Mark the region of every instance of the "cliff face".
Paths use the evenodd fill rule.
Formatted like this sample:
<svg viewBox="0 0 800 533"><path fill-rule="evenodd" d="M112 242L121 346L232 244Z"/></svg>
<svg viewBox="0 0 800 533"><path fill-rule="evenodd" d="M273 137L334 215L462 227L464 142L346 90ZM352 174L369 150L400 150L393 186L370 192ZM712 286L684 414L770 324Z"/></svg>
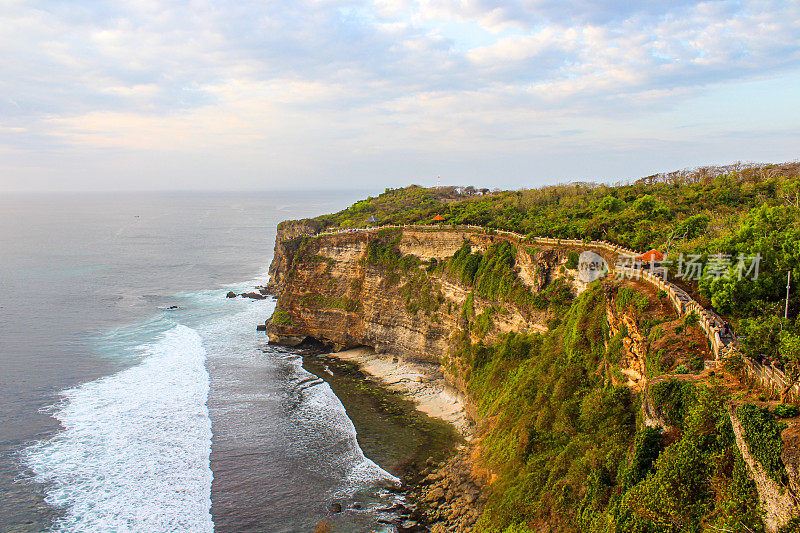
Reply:
<svg viewBox="0 0 800 533"><path fill-rule="evenodd" d="M367 258L370 240L376 238L375 233L359 232L324 235L304 240L308 228L288 226L276 242L275 259L270 268L270 287L279 297L275 313L266 326L272 343L295 344L310 336L338 348L365 345L418 361L439 363L456 341L457 334L468 318L489 311L494 319L482 338L490 341L511 330L545 330L545 313L470 296L471 289L428 268L432 260L441 260L452 256L466 241L473 250L484 250L501 239L497 236L456 231L425 231L417 229L398 230L394 241L401 255L419 258L418 264L394 270ZM546 284L559 255L551 251L528 251L519 246L515 260L517 273L522 281L537 292Z"/></svg>
<svg viewBox="0 0 800 533"><path fill-rule="evenodd" d="M277 309L266 325L271 342L294 345L309 337L328 343L336 349L364 345L414 361L445 364L447 380L464 393L472 366L459 358L446 359L468 336L472 345L482 340L488 347L505 332L546 331L549 315L534 305L518 305L509 300L500 301L478 297L477 282L470 286L451 270L456 252L483 251L486 258L489 248L509 239L501 235L454 230L409 228L318 235L319 229L305 220L280 225L269 287L278 297ZM610 335L604 336L607 352L596 372L609 374L612 381L642 394L644 424L663 427L675 438L681 437L651 400L647 387L662 379L701 380L700 374L673 375L669 370L693 355L709 360L711 356L699 327L688 328L663 297L641 282L603 282L604 297L585 300L592 303L583 313L594 312L604 318ZM767 531L776 531L799 513L795 494L800 494L798 479L800 468L800 432L786 434L782 459L788 472L788 487L781 487L770 479L748 449L735 413L731 411L736 443L756 484ZM514 240L513 267L517 279L534 294L545 292L555 277L575 274L563 269L567 253L557 246L529 246ZM478 517L458 512L463 504L452 505L461 491L474 492L472 486L449 492L431 480L425 491L418 496L429 504L432 519L472 522ZM655 366L663 376L648 380L648 365ZM468 401L465 407L474 420L479 420ZM573 293L582 290L581 283L572 282ZM484 417L490 427L495 417ZM443 259L448 259L447 268L440 268ZM535 425L546 418L537 415ZM556 326L553 335L563 331Z"/></svg>
<svg viewBox="0 0 800 533"><path fill-rule="evenodd" d="M269 274L270 278L266 287L267 292L277 296L284 276L291 269L291 262L304 237L316 235L320 230L321 226L319 222L310 219L292 220L282 222L278 225L274 251L273 260L269 268Z"/></svg>
<svg viewBox="0 0 800 533"><path fill-rule="evenodd" d="M606 285L606 292L608 304L606 306L606 315L611 335L616 335L622 332L621 340L623 347L619 364L620 371L624 376L626 385L634 391L641 392L647 384L646 365L646 359L649 348L648 341L641 331L636 317L628 312L620 312L617 308L612 286Z"/></svg>

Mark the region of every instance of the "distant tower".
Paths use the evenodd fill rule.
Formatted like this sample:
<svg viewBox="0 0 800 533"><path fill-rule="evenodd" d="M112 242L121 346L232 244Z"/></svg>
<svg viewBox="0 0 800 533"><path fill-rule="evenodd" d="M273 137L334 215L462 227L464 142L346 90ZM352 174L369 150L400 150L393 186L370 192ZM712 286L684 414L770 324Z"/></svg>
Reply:
<svg viewBox="0 0 800 533"><path fill-rule="evenodd" d="M440 177L441 176L437 175L436 185L437 189L440 188Z"/></svg>

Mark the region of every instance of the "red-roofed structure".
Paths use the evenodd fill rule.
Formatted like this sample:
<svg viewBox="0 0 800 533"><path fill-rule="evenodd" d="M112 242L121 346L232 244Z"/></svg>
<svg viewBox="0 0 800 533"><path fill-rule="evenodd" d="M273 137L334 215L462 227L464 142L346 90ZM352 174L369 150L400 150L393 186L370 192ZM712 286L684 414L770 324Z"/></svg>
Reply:
<svg viewBox="0 0 800 533"><path fill-rule="evenodd" d="M663 253L654 249L652 249L634 258L644 263L655 262L661 262L664 258Z"/></svg>
<svg viewBox="0 0 800 533"><path fill-rule="evenodd" d="M436 222L445 221L445 218L442 216L437 214L432 220Z"/></svg>

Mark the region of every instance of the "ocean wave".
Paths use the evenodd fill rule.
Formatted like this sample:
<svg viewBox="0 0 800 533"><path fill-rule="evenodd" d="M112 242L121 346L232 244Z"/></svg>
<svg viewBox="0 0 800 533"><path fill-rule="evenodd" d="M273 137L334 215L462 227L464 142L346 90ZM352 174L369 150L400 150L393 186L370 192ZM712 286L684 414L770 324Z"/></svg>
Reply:
<svg viewBox="0 0 800 533"><path fill-rule="evenodd" d="M53 526L53 531L132 531L162 532L173 531L210 532L214 530L210 512L212 473L210 468L211 424L206 405L209 389L209 377L205 367L206 352L199 334L189 327L178 325L162 334L158 341L138 347L145 357L141 363L118 373L63 392L64 400L53 415L65 428L51 439L35 444L26 450L25 459L38 481L47 485L47 503L64 509L64 514Z"/></svg>

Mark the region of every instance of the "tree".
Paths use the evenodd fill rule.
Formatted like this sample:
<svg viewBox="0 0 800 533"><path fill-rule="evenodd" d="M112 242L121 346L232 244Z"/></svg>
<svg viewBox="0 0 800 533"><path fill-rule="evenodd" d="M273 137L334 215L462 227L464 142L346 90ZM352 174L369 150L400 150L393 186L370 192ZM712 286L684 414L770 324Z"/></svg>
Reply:
<svg viewBox="0 0 800 533"><path fill-rule="evenodd" d="M774 314L767 314L767 316L761 317L754 317L743 320L739 322L739 330L745 337L742 343L742 349L746 355L757 360L762 356L766 356L776 358L778 354L777 350L780 344L781 336L781 332L783 329L783 320Z"/></svg>

